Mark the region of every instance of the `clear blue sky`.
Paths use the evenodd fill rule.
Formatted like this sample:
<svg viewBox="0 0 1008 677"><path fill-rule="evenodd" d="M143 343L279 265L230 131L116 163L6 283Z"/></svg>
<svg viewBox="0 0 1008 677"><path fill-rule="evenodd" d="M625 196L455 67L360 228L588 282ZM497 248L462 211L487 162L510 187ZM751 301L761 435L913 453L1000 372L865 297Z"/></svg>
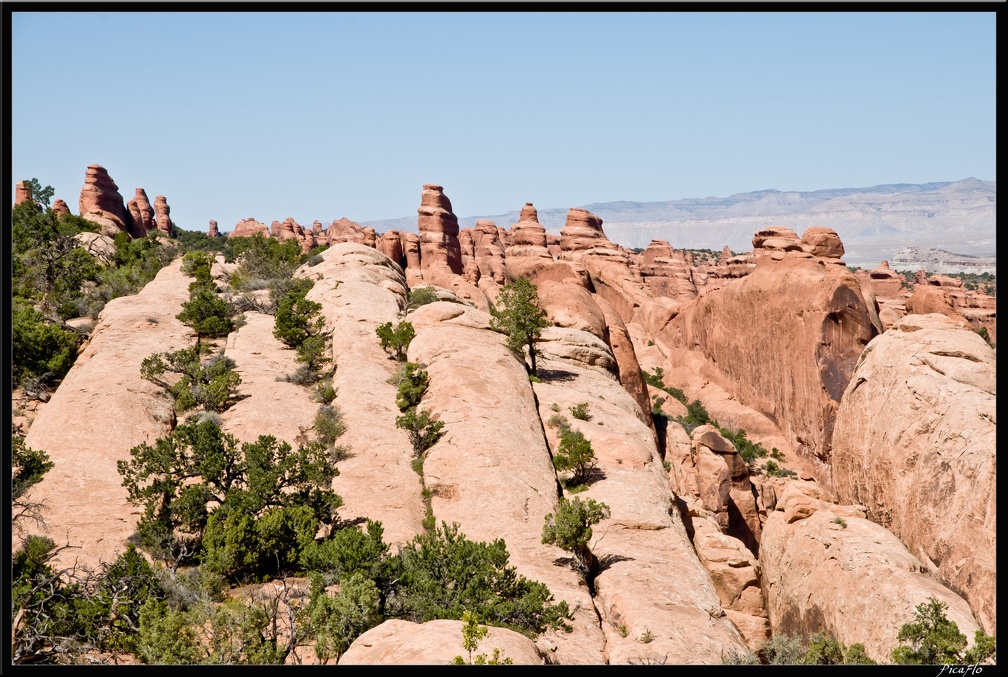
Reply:
<svg viewBox="0 0 1008 677"><path fill-rule="evenodd" d="M37 177L76 211L87 164L105 165L127 201L138 186L166 197L179 227L203 231L214 218L223 232L247 216L268 223L290 216L303 225L344 217L360 221L415 215L423 183L442 183L457 215L500 214L530 201L543 209L617 200L650 201L735 194L761 189L802 190L996 177L996 19L994 13L280 13L14 13L12 33L12 180Z"/></svg>

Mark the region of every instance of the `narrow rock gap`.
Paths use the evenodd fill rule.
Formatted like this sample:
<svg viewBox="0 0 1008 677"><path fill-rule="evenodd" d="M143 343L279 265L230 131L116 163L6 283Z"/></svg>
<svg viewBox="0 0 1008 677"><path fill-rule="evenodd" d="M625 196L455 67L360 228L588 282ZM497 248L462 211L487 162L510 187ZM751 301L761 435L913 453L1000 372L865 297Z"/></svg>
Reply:
<svg viewBox="0 0 1008 677"><path fill-rule="evenodd" d="M602 611L598 606L596 590L594 584L594 577L590 578L586 577L584 581L590 596L592 603L592 607L597 621L598 627L602 632L604 643L601 653L605 660L605 664L609 664L608 659L608 636L604 628L604 617ZM545 429L545 425L541 418L539 400L533 384L530 383L537 419L540 424L540 428L552 465L553 455ZM554 469L554 475L558 499L564 497L562 485Z"/></svg>

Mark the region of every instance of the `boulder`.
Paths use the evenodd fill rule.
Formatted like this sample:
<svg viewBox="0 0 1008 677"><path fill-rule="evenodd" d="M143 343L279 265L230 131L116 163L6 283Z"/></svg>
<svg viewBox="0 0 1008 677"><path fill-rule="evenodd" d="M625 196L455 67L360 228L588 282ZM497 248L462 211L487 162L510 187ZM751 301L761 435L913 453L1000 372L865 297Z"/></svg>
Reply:
<svg viewBox="0 0 1008 677"><path fill-rule="evenodd" d="M845 250L840 238L834 230L823 227L808 227L801 237L801 247L806 252L819 257L840 259L843 255Z"/></svg>
<svg viewBox="0 0 1008 677"><path fill-rule="evenodd" d="M228 238L241 237L248 237L258 235L265 237L271 237L270 232L266 225L250 217L238 222L232 230L228 234Z"/></svg>
<svg viewBox="0 0 1008 677"><path fill-rule="evenodd" d="M906 316L868 345L855 368L837 414L832 454L833 484L841 499L866 506L868 517L893 532L941 581L963 594L987 633L995 634L996 527L996 355L980 336L939 314Z"/></svg>
<svg viewBox="0 0 1008 677"><path fill-rule="evenodd" d="M69 214L71 213L68 206L64 200L60 199L56 199L53 204L52 208L53 212L59 215Z"/></svg>
<svg viewBox="0 0 1008 677"><path fill-rule="evenodd" d="M462 647L462 620L434 620L419 624L405 620L391 619L361 634L339 658L338 665L423 665L444 666L450 664L457 655L469 660L469 653ZM488 658L493 658L494 649L501 649L500 660L511 659L515 665L533 665L546 663L545 656L532 640L517 632L504 628L490 626L486 637L481 640L472 655L486 654Z"/></svg>
<svg viewBox="0 0 1008 677"><path fill-rule="evenodd" d="M964 327L968 326L968 322L954 307L947 293L942 287L925 284L917 284L905 305L908 314L924 315L936 313L944 315L960 326Z"/></svg>

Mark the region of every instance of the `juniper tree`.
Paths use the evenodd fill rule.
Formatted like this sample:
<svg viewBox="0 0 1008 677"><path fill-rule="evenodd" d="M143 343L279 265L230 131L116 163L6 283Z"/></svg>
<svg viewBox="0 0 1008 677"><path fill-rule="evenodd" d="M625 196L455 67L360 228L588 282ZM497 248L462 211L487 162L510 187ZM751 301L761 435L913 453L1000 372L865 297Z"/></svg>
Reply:
<svg viewBox="0 0 1008 677"><path fill-rule="evenodd" d="M500 289L496 303L490 310L492 316L491 328L506 335L508 347L520 355L527 349L529 354L530 364L529 372L535 376L537 372L536 360L537 354L536 343L540 340L543 329L551 325L546 313L539 305L537 290L534 284L524 279L518 279Z"/></svg>

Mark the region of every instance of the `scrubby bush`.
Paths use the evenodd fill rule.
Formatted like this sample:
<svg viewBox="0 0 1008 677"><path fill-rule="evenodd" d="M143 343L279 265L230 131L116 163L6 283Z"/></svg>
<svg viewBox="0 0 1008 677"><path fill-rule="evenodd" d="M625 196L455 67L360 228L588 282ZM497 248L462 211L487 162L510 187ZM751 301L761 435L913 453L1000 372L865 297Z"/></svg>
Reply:
<svg viewBox="0 0 1008 677"><path fill-rule="evenodd" d="M522 356L521 360L524 365L524 351L528 351L530 363L528 370L533 375L537 374L536 358L539 354L535 344L539 342L543 329L552 325L545 311L540 307L536 286L528 280L518 279L511 283L500 288L495 305L490 308L491 316L491 328L506 335L508 347L517 354Z"/></svg>
<svg viewBox="0 0 1008 677"><path fill-rule="evenodd" d="M974 647L966 652L967 638L959 629L957 624L946 617L947 604L931 596L927 601L916 606L914 621L903 625L898 634L899 646L893 649L891 656L894 663L901 664L945 665L958 664L977 664L995 656L995 639L980 630L976 630Z"/></svg>
<svg viewBox="0 0 1008 677"><path fill-rule="evenodd" d="M576 419L586 421L590 420L591 416L588 410L588 402L583 402L570 407L570 414Z"/></svg>
<svg viewBox="0 0 1008 677"><path fill-rule="evenodd" d="M424 305L438 301L438 295L434 288L430 286L425 286L409 290L406 309L406 311L412 310Z"/></svg>
<svg viewBox="0 0 1008 677"><path fill-rule="evenodd" d="M561 497L559 501L556 516L551 513L546 516L542 532L541 542L545 544L554 544L573 555L572 567L583 574L589 582L597 568L597 560L590 550L588 543L592 536L592 525L611 516L610 509L606 504L590 499L583 501L577 497L571 500Z"/></svg>
<svg viewBox="0 0 1008 677"><path fill-rule="evenodd" d="M414 326L409 322L403 321L394 326L389 321L379 326L376 330L382 349L394 356L398 360L403 362L406 358L406 351L415 334Z"/></svg>
<svg viewBox="0 0 1008 677"><path fill-rule="evenodd" d="M156 557L177 563L195 559L228 579L239 580L297 570L304 550L314 543L317 533L331 531L342 501L331 489L331 480L338 474L329 452L320 444L302 445L297 449L270 436L261 436L254 442L242 444L211 422L182 425L152 446L145 443L130 449L130 459L117 462L130 503L144 508L137 527L140 544Z"/></svg>
<svg viewBox="0 0 1008 677"><path fill-rule="evenodd" d="M15 299L11 315L12 325L11 346L12 366L12 383L15 387L27 378L35 378L45 382L60 380L66 375L76 359L81 336L76 332L66 329L46 320L43 314L27 303Z"/></svg>
<svg viewBox="0 0 1008 677"><path fill-rule="evenodd" d="M241 384L241 377L235 370L235 361L223 356L216 356L203 363L200 357L200 348L194 347L166 353L155 353L144 359L141 365L141 376L165 389L173 397L175 412L183 412L198 406L208 411L222 411L228 407L234 397L237 386ZM166 374L174 374L179 377L172 383L161 378Z"/></svg>
<svg viewBox="0 0 1008 677"><path fill-rule="evenodd" d="M420 410L416 407L410 407L403 415L396 417L396 427L406 431L416 457L420 457L439 440L443 433L444 423L433 419L426 410Z"/></svg>
<svg viewBox="0 0 1008 677"><path fill-rule="evenodd" d="M560 472L571 471L572 475L569 481L569 485L578 485L586 482L596 466L596 460L594 451L590 441L579 431L566 429L561 431L560 440L557 451L553 456L554 467Z"/></svg>

